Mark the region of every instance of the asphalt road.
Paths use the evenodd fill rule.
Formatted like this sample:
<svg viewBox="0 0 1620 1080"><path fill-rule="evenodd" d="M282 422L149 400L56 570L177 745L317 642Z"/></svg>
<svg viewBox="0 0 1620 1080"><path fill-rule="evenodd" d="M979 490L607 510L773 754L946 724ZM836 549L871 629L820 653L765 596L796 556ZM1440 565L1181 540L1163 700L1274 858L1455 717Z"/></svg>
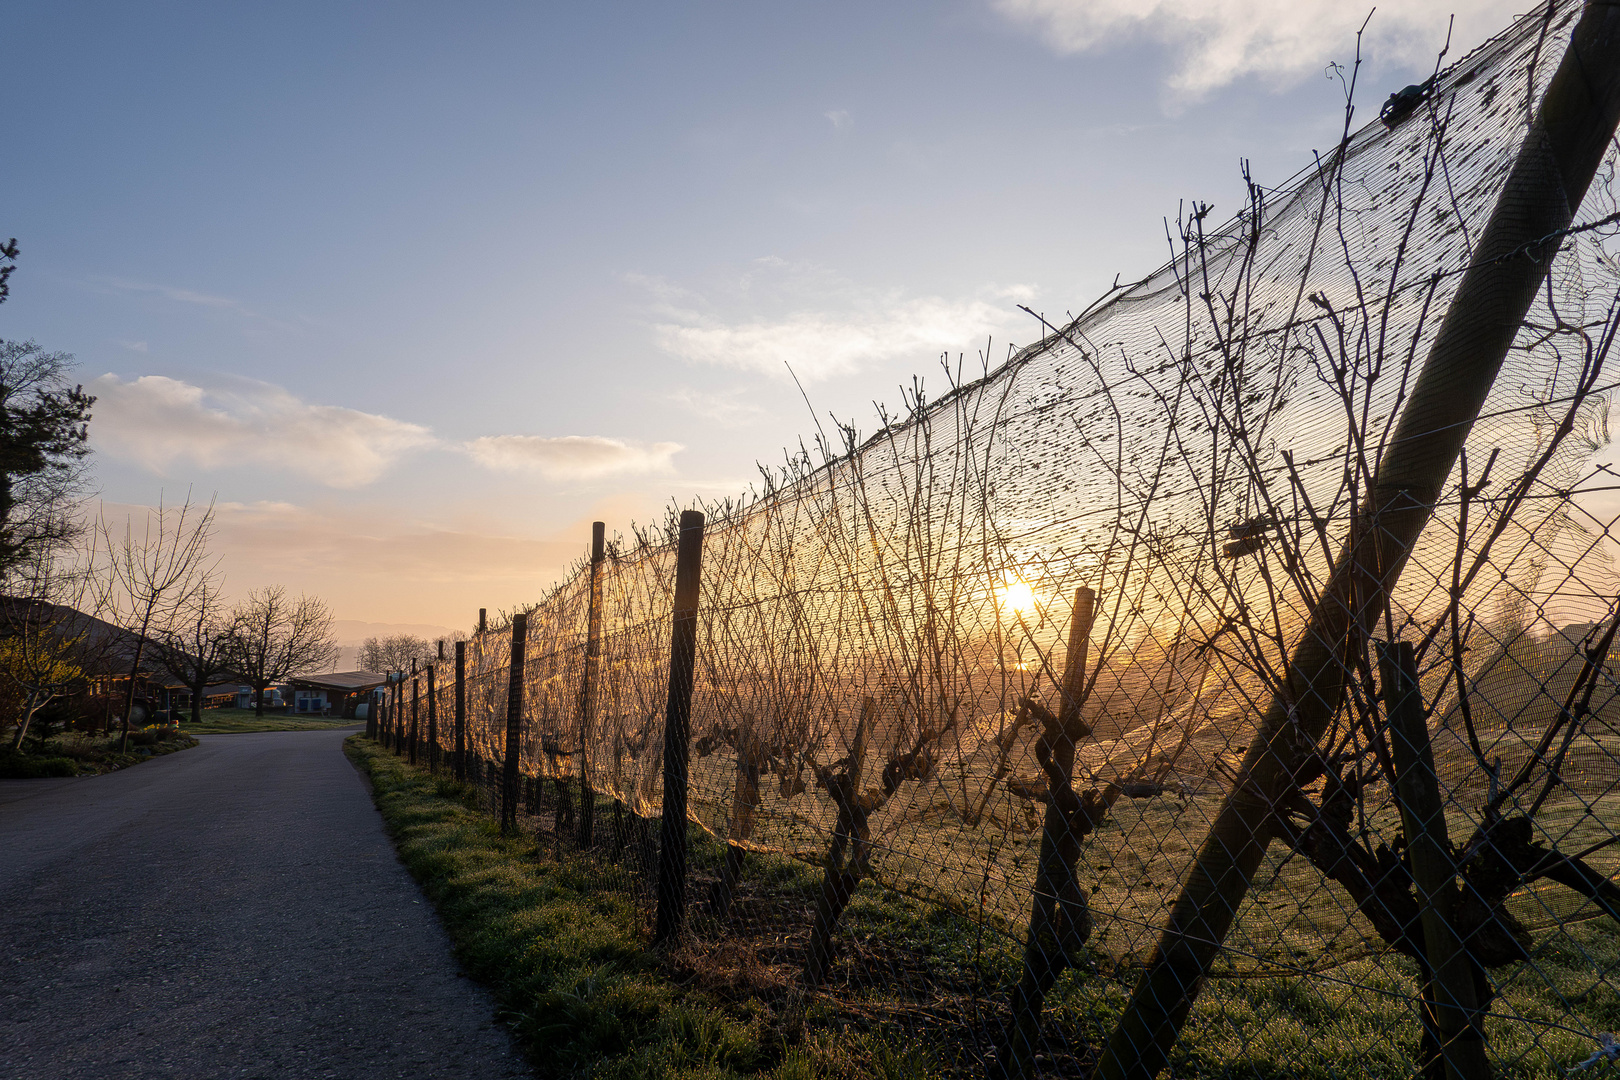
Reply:
<svg viewBox="0 0 1620 1080"><path fill-rule="evenodd" d="M504 1031L495 1025L490 996L461 975L436 915L395 856L363 780L340 751L345 730L202 736L201 745L105 776L64 780L0 781L0 1078L336 1078L465 1077L487 1080L533 1076Z"/></svg>

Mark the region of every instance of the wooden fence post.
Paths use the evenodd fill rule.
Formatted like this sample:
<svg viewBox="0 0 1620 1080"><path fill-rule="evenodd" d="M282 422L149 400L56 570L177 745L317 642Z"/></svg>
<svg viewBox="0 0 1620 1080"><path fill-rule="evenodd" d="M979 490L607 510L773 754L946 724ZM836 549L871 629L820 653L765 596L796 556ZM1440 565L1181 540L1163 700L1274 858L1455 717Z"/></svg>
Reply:
<svg viewBox="0 0 1620 1080"><path fill-rule="evenodd" d="M455 678L454 733L455 745L454 776L457 781L465 781L467 776L466 733L466 693L465 682L466 660L466 641L457 641L455 653Z"/></svg>
<svg viewBox="0 0 1620 1080"><path fill-rule="evenodd" d="M409 735L408 740L408 758L410 765L418 764L420 736L420 683L418 678L416 661L413 659L411 685L412 691Z"/></svg>
<svg viewBox="0 0 1620 1080"><path fill-rule="evenodd" d="M437 659L435 664L429 666L427 675L428 683L428 711L430 738L429 762L431 770L437 773L444 755L439 744L437 718L437 692L436 675L437 667L445 663L445 639L441 638L436 641Z"/></svg>
<svg viewBox="0 0 1620 1080"><path fill-rule="evenodd" d="M593 844L595 794L591 781L590 754L601 643L602 569L605 556L605 523L594 522L592 528L592 545L589 580L587 639L581 690L579 731L580 745L580 804L576 844L583 849Z"/></svg>
<svg viewBox="0 0 1620 1080"><path fill-rule="evenodd" d="M1082 719L1089 641L1094 620L1095 592L1086 586L1075 591L1056 729L1042 734L1050 749L1052 769L1062 781L1052 777L1036 871L1021 981L1013 992L1012 1011L1014 1024L1008 1046L1008 1058L1003 1064L1007 1075L1021 1077L1031 1073L1039 1039L1043 999L1065 967L1077 962L1072 953L1090 933L1090 914L1074 877L1081 839L1075 835L1059 794L1071 797L1076 743L1091 732Z"/></svg>
<svg viewBox="0 0 1620 1080"><path fill-rule="evenodd" d="M401 668L393 687L394 740L393 749L397 757L404 753L405 733L405 721L403 705L403 690L404 672Z"/></svg>
<svg viewBox="0 0 1620 1080"><path fill-rule="evenodd" d="M684 926L687 859L687 793L691 708L695 670L697 625L704 519L702 512L689 510L681 512L677 558L676 582L664 743L661 839L658 861L657 904L654 945L674 939Z"/></svg>
<svg viewBox="0 0 1620 1080"><path fill-rule="evenodd" d="M437 773L439 767L440 753L437 718L435 666L429 665L426 669L427 722L428 740L428 762L430 770Z"/></svg>
<svg viewBox="0 0 1620 1080"><path fill-rule="evenodd" d="M1433 1023L1435 1043L1449 1080L1489 1080L1493 1072L1485 1050L1475 985L1476 968L1451 922L1459 897L1445 814L1435 768L1412 642L1377 642L1381 679L1408 857L1420 907L1428 968L1423 1005L1426 1026Z"/></svg>
<svg viewBox="0 0 1620 1080"><path fill-rule="evenodd" d="M521 727L524 702L523 673L527 615L520 612L512 616L511 648L504 765L501 804L501 828L503 835L515 832L519 791L519 759L521 744Z"/></svg>

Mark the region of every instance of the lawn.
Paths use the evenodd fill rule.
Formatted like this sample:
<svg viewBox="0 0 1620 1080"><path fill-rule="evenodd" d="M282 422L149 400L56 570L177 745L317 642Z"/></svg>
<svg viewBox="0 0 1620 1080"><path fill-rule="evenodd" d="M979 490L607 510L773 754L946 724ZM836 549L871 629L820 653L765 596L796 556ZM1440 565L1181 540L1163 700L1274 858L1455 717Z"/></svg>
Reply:
<svg viewBox="0 0 1620 1080"><path fill-rule="evenodd" d="M280 731L324 730L354 727L362 721L318 718L287 713L266 712L263 717L256 717L252 709L205 709L200 724L191 723L188 716L181 724L182 730L189 735L222 734Z"/></svg>

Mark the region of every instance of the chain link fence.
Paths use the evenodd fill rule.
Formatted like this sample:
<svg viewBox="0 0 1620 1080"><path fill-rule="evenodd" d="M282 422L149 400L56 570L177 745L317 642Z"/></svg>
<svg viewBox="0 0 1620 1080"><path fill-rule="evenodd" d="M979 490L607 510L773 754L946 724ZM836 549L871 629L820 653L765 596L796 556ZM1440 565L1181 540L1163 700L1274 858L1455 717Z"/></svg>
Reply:
<svg viewBox="0 0 1620 1080"><path fill-rule="evenodd" d="M639 898L671 970L706 987L766 1001L783 1024L884 1026L962 1075L1410 1075L1554 1075L1620 1058L1611 1030L1620 1025L1620 702L1614 657L1620 493L1608 449L1620 280L1613 122L1569 153L1567 82L1591 88L1610 8L1554 0L1355 127L1310 169L1276 189L1251 182L1245 210L1217 229L1197 203L1171 227L1172 259L972 381L947 363L945 394L915 390L870 438L843 427L740 498L596 545L559 587L457 645L455 657L396 684L373 734L422 764L466 776L508 828L535 829L554 851L590 851L597 886ZM682 536L697 588L692 675L671 664ZM1532 183L1542 141L1562 169L1562 218ZM1570 181L1572 153L1596 179ZM1359 64L1340 71L1351 102Z"/></svg>

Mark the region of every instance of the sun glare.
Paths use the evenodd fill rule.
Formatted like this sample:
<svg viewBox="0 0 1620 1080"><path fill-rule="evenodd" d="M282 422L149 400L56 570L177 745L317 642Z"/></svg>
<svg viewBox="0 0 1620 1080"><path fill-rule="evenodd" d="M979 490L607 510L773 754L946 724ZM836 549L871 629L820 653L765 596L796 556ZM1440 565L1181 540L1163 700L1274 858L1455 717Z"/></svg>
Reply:
<svg viewBox="0 0 1620 1080"><path fill-rule="evenodd" d="M1024 581L1015 579L1002 585L999 591L1002 607L1015 614L1024 614L1033 613L1036 609L1036 600L1034 592L1030 585Z"/></svg>

